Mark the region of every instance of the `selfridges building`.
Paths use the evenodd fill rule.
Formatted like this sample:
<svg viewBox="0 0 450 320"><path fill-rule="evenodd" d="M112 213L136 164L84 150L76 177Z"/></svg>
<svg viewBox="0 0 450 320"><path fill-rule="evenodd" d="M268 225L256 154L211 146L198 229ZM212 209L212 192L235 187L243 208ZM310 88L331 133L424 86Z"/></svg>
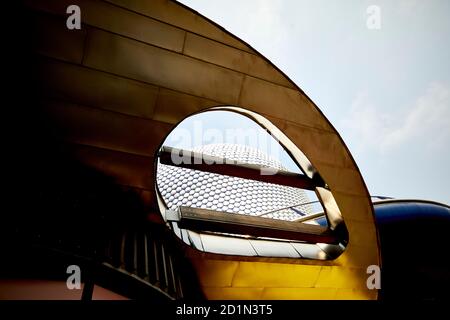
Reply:
<svg viewBox="0 0 450 320"><path fill-rule="evenodd" d="M313 212L313 205L304 190L297 188L211 173L161 164L158 164L157 184L162 196L168 208L173 210L180 206L195 207L232 213L250 215L290 221L298 219ZM242 162L246 164L256 164L284 171L288 170L281 163L258 149L243 145L231 144L208 144L191 150L206 155Z"/></svg>

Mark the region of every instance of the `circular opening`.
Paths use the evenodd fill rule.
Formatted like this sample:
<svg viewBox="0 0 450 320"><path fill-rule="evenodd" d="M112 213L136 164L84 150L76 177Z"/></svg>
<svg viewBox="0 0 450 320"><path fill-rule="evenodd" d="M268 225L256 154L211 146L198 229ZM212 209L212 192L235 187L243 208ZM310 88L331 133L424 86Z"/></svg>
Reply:
<svg viewBox="0 0 450 320"><path fill-rule="evenodd" d="M273 234L269 231L261 233L259 228L255 234L251 228L242 228L242 223L265 223L269 220L285 223L314 225L318 227L328 227L325 211L320 200L312 178L317 173L309 161L297 147L293 148L289 145L290 141L286 136L263 117L235 107L217 107L188 117L178 124L167 137L161 147L157 158L156 177L156 186L160 208L165 220L170 222L176 234L186 242L192 244L192 227L202 239L209 235L242 238L280 242L297 241L277 231L278 222L274 223ZM182 225L182 211L188 209L189 214L206 219L210 225L212 217L227 226L225 229L202 229L206 220L197 220L198 225ZM252 217L258 220L241 219L238 217ZM166 212L170 212L170 219L167 218ZM318 242L311 241L315 246ZM305 241L299 241L306 245Z"/></svg>

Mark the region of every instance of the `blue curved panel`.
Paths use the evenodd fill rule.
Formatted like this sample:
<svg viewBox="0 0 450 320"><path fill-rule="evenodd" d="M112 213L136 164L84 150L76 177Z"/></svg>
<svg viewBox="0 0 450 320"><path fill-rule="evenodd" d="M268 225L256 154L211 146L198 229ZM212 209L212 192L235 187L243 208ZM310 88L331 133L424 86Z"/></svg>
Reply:
<svg viewBox="0 0 450 320"><path fill-rule="evenodd" d="M450 243L448 235L450 231L450 210L448 206L426 201L404 201L398 200L378 203L374 204L376 221L378 228L382 259L382 281L381 298L388 299L409 299L430 300L449 299L450 295L448 288L450 287L450 260L448 251Z"/></svg>

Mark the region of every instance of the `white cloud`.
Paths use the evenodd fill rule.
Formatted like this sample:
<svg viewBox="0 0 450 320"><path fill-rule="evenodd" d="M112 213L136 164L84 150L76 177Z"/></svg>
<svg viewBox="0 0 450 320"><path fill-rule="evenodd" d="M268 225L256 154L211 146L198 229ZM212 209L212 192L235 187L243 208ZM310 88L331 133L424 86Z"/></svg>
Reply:
<svg viewBox="0 0 450 320"><path fill-rule="evenodd" d="M268 58L270 59L279 58L288 43L287 38L289 28L286 22L282 18L281 12L284 4L279 0L258 0L256 1L246 1L239 5L239 9L240 13L236 13L240 15L238 27L231 29L230 30Z"/></svg>
<svg viewBox="0 0 450 320"><path fill-rule="evenodd" d="M352 137L351 141L356 141L356 148L363 149L369 147L375 147L380 144L380 138L387 135L389 128L390 118L388 114L380 113L378 108L371 101L367 91L359 92L353 101L349 116L345 118L342 122L345 131L349 133Z"/></svg>
<svg viewBox="0 0 450 320"><path fill-rule="evenodd" d="M381 152L385 152L412 143L416 143L433 148L448 148L450 143L450 84L435 82L429 85L424 94L417 98L415 102L406 113L379 111L387 109L373 105L367 92L361 92L354 99L349 117L343 121L343 126L348 130L355 140L359 142L358 148L374 148Z"/></svg>
<svg viewBox="0 0 450 320"><path fill-rule="evenodd" d="M383 146L386 148L394 147L399 144L411 141L414 139L425 139L433 146L439 146L449 141L450 135L450 87L441 83L431 83L424 95L419 97L414 107L406 117L404 123L390 132L385 138Z"/></svg>

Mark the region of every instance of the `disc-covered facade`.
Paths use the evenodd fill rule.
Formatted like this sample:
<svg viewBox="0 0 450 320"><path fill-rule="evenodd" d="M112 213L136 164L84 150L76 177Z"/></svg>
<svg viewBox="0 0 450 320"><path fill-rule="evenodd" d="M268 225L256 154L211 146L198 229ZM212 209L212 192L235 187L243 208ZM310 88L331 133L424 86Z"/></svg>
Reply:
<svg viewBox="0 0 450 320"><path fill-rule="evenodd" d="M157 185L168 208L173 210L180 206L184 206L216 210L226 212L293 221L314 211L307 195L302 189L257 181L189 169L159 164L157 171ZM192 149L206 155L239 161L248 164L256 164L282 170L287 170L279 161L270 157L258 149L243 145L231 144L210 144Z"/></svg>

